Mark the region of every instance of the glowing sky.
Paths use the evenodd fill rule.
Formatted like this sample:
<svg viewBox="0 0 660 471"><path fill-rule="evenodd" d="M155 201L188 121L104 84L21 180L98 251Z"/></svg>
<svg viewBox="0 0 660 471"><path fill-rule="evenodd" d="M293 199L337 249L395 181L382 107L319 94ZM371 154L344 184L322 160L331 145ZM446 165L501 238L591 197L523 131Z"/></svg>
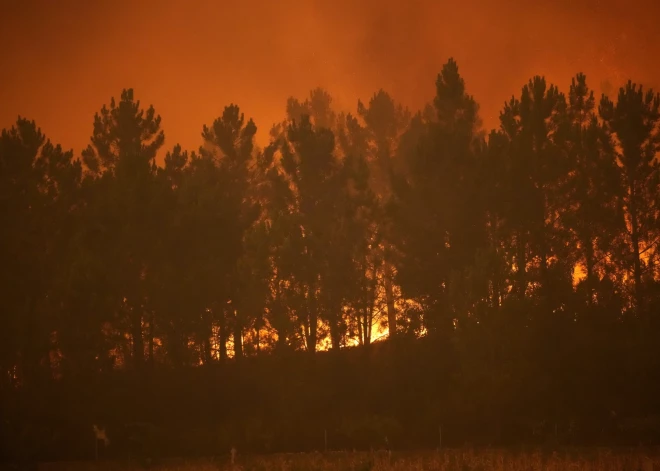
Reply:
<svg viewBox="0 0 660 471"><path fill-rule="evenodd" d="M462 0L455 2L436 0L387 1L383 0L253 0L249 2L188 0L56 0L3 0L0 18L0 127L10 126L19 114L35 120L51 139L79 152L88 142L94 113L125 87L133 87L142 104L154 104L163 119L167 149L179 142L187 149L198 148L202 124L210 123L230 101L238 104L260 127L259 140L263 142L272 123L282 118L287 96L305 97L310 89L321 85L331 92L338 107L354 111L358 97L367 99L381 86L399 100L415 108L432 98L435 77L448 57L455 56L470 91L481 105L485 126L495 127L501 105L533 75L542 74L565 90L575 72L585 71L592 87L600 94L602 79L618 86L627 77L657 89L660 84L660 28L655 20L660 14L660 0L559 0L544 2L509 0Z"/></svg>

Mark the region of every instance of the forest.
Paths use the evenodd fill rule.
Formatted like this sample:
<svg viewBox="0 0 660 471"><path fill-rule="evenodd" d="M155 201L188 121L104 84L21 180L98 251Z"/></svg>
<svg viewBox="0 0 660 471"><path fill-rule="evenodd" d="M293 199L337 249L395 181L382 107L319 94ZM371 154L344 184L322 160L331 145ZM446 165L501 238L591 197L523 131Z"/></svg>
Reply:
<svg viewBox="0 0 660 471"><path fill-rule="evenodd" d="M427 107L411 111L382 89L350 112L334 109L330 92L317 87L306 97L288 99L283 121L272 126L268 146L256 146L257 125L232 103L212 123L200 124L200 148L193 150L169 145L155 107L144 107L130 88L95 113L89 146L79 156L49 140L35 122L21 117L0 135L0 296L3 300L0 335L1 452L5 458L17 452L50 459L80 459L94 456L92 424L105 426L111 439L107 455L125 453L130 425L142 432L140 445L162 455L188 456L224 453L232 446L251 452L389 448L433 448L441 445L606 444L656 443L660 437L660 246L660 95L630 81L611 96L596 96L581 73L559 88L536 75L502 105L499 129L483 130L478 105L452 58L441 69Z"/></svg>

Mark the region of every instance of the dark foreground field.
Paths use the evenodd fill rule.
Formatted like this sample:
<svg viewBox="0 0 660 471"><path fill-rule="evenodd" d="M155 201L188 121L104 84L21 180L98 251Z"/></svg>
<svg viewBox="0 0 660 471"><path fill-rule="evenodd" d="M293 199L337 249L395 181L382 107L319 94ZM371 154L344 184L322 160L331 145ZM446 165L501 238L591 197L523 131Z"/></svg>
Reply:
<svg viewBox="0 0 660 471"><path fill-rule="evenodd" d="M545 452L538 451L518 452L496 449L478 449L460 448L438 452L414 453L353 453L347 452L284 454L255 457L238 457L232 466L229 458L185 461L170 461L151 464L148 469L167 471L208 471L212 470L245 471L347 471L405 470L472 471L612 471L649 471L660 470L660 452L656 450L618 450L598 449ZM42 463L38 469L45 471L104 471L145 469L145 464L125 462Z"/></svg>

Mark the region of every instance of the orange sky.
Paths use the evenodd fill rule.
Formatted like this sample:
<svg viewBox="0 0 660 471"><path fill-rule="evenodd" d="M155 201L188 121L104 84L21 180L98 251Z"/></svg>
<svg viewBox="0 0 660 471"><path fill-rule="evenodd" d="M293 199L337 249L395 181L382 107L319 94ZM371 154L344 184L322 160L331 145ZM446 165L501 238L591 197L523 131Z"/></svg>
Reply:
<svg viewBox="0 0 660 471"><path fill-rule="evenodd" d="M604 78L618 86L626 78L660 88L660 27L653 23L660 13L659 0L557 0L550 2L511 0L401 0L253 0L249 2L197 0L3 0L0 21L0 127L10 126L19 114L35 120L51 139L79 152L88 142L94 113L125 87L133 87L144 105L153 103L162 117L168 149L178 142L190 150L199 147L201 126L212 121L230 101L238 104L260 127L259 139L263 144L272 123L282 118L287 96L304 97L314 86L323 86L332 93L339 108L354 110L358 96L367 100L380 86L415 109L432 98L435 76L450 55L456 58L470 90L481 105L485 125L495 127L502 104L534 74L542 74L565 90L575 72L584 71L597 93Z"/></svg>

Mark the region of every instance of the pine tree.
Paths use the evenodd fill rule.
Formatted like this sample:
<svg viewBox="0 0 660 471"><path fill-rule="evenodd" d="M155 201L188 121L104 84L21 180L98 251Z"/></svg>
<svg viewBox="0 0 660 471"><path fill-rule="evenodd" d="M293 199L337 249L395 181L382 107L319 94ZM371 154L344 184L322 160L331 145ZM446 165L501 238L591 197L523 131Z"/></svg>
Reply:
<svg viewBox="0 0 660 471"><path fill-rule="evenodd" d="M383 207L392 198L391 177L394 172L401 172L402 163L397 159L399 140L411 121L410 113L400 105L397 105L390 95L381 89L374 95L366 106L362 102L358 102L358 114L365 124L364 129L359 133L366 137L365 147L364 151L369 164L370 184L371 188L378 200L379 205ZM376 235L380 241L373 249L382 273L374 276L382 278L386 305L388 330L390 337L395 337L397 330L397 314L395 304L395 295L394 278L395 274L394 253L389 232L389 221L382 216L376 225ZM383 211L378 212L384 216Z"/></svg>
<svg viewBox="0 0 660 471"><path fill-rule="evenodd" d="M521 300L527 296L530 283L538 284L541 290L530 293L549 301L560 303L556 295L561 286L570 286L570 274L572 267L567 262L566 249L567 232L562 223L562 189L568 174L567 157L564 149L566 101L564 95L554 86L547 87L545 79L536 76L523 88L520 100L513 98L505 105L500 117L502 133L506 140L506 191L505 223L513 245L513 261L516 273L515 291Z"/></svg>
<svg viewBox="0 0 660 471"><path fill-rule="evenodd" d="M449 332L458 317L465 319L481 296L467 293L467 271L475 262L476 252L484 243L483 212L477 187L478 158L481 141L479 130L478 108L473 98L465 92L465 84L454 61L450 60L443 68L436 81L435 116L432 120L424 120L421 115L412 120L410 134L402 136L402 149L410 150L403 165L406 170L395 179L392 210L395 228L394 236L402 256L397 272L397 277L405 296L420 300L425 311L425 324L428 330Z"/></svg>
<svg viewBox="0 0 660 471"><path fill-rule="evenodd" d="M130 328L132 343L132 356L135 366L140 367L144 360L144 324L149 322L145 279L149 275L150 263L159 256L154 250L154 237L159 233L160 215L152 210L155 195L156 167L155 158L165 139L164 134L160 127L161 120L152 106L145 111L135 99L132 89L123 90L119 103L112 99L109 108L104 105L99 113L95 115L91 144L83 153L83 161L88 170L99 177L94 204L104 231L113 235L107 239L110 245L100 249L110 254L111 264L108 268L110 280L108 288L114 291L114 308L123 313Z"/></svg>
<svg viewBox="0 0 660 471"><path fill-rule="evenodd" d="M658 163L656 158L660 144L660 94L654 94L652 90L644 92L642 87L629 81L627 85L621 88L615 104L606 96L602 97L599 108L600 117L604 121L607 131L614 135L618 160L621 169L624 188L624 204L629 241L633 289L633 305L640 312L644 311L643 294L643 278L656 251L658 210L657 205L658 179Z"/></svg>
<svg viewBox="0 0 660 471"><path fill-rule="evenodd" d="M252 119L246 121L238 106L231 104L225 108L221 117L215 120L212 126L204 126L202 134L205 143L200 149L201 158L216 167L217 182L221 200L227 215L221 239L215 242L222 245L225 256L225 266L230 267L225 279L227 286L228 300L223 303L228 308L233 334L235 356L240 359L243 355L243 337L245 330L254 316L261 317L262 313L253 312L253 301L250 290L245 284L252 275L239 273L246 268L241 260L245 257L245 237L251 230L261 211L252 188L256 185L253 159L254 139L257 129ZM224 316L219 311L216 316Z"/></svg>
<svg viewBox="0 0 660 471"><path fill-rule="evenodd" d="M606 275L609 259L615 250L618 235L623 229L623 215L621 205L621 187L620 174L611 137L606 130L599 122L596 114L594 93L587 86L586 77L579 73L572 81L568 96L567 118L569 122L566 146L571 170L565 193L567 209L564 216L565 223L571 230L575 238L576 262L580 264L585 276L584 283L587 303L592 305L597 295L597 290L601 277Z"/></svg>

